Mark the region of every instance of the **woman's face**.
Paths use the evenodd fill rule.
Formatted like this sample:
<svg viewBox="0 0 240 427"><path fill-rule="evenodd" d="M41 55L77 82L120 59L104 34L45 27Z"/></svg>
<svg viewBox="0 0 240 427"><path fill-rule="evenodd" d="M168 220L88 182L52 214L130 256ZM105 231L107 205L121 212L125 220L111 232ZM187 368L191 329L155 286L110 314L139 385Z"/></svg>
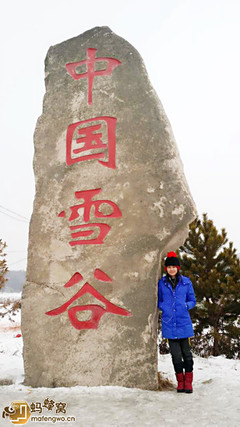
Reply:
<svg viewBox="0 0 240 427"><path fill-rule="evenodd" d="M167 266L167 272L171 277L175 277L177 273L178 270L176 266Z"/></svg>

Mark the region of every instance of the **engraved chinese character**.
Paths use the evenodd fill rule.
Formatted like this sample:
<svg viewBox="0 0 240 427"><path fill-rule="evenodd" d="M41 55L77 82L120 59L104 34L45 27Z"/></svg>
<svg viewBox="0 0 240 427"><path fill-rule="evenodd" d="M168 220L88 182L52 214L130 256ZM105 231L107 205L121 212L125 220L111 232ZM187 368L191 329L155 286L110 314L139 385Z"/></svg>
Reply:
<svg viewBox="0 0 240 427"><path fill-rule="evenodd" d="M110 313L119 315L124 316L131 316L132 314L127 310L117 306L109 301L92 286L86 281L82 288L68 301L59 307L45 313L50 316L55 316L64 313L68 308L68 316L71 323L73 327L79 330L84 329L97 329L101 318L105 313ZM85 294L90 294L102 303L104 304L104 308L100 305L94 304L80 305L76 305L70 308L69 307L72 303ZM94 275L95 279L105 282L112 282L112 280L106 273L99 269L95 269ZM83 280L83 276L78 272L71 277L71 279L63 286L67 288L71 287ZM82 312L83 311L88 311L92 312L90 320L79 320L77 316L78 312Z"/></svg>
<svg viewBox="0 0 240 427"><path fill-rule="evenodd" d="M70 207L71 213L68 221L73 221L79 218L79 210L83 208L83 220L85 224L73 225L69 227L72 232L71 236L74 240L72 240L68 243L72 246L87 244L104 244L104 239L109 232L111 228L108 224L102 223L88 223L90 220L90 212L96 218L118 218L122 216L121 212L117 205L113 202L109 200L93 200L93 197L99 194L103 190L99 189L89 190L79 191L75 192L75 197L84 201L79 204ZM111 211L110 213L103 213L100 208L104 205L110 207ZM61 217L65 217L67 212L63 211L57 216ZM88 237L92 235L92 239L83 239L75 240L81 237ZM97 230L97 235L94 236L94 234Z"/></svg>
<svg viewBox="0 0 240 427"><path fill-rule="evenodd" d="M69 165L79 162L90 160L97 159L100 164L112 169L116 169L116 123L117 119L112 117L102 116L82 121L69 125L67 130L66 145L66 163ZM104 159L106 160L99 160Z"/></svg>
<svg viewBox="0 0 240 427"><path fill-rule="evenodd" d="M88 104L91 105L92 103L92 99L93 81L96 76L107 76L111 75L114 69L122 63L115 58L105 57L100 57L96 58L97 49L89 48L87 50L87 59L79 62L67 63L66 66L67 71L75 81L80 79L87 78L88 80ZM106 62L107 64L106 68L98 70L95 69L95 64L101 62ZM86 72L81 72L81 68L86 65Z"/></svg>

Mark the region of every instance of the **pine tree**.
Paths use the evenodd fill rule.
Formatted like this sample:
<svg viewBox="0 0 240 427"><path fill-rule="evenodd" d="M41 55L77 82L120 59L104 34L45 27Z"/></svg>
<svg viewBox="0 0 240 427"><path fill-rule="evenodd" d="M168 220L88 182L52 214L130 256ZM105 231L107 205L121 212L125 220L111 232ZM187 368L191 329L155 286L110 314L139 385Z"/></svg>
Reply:
<svg viewBox="0 0 240 427"><path fill-rule="evenodd" d="M207 214L203 214L202 221L198 218L190 224L190 228L189 235L183 246L179 248L179 257L181 261L181 273L191 278L194 285L197 301L197 305L193 312L192 318L195 323L195 341L196 349L202 350L202 354L207 355L211 354L215 356L224 354L228 357L240 357L240 261L234 248L232 243L228 241L227 234L224 228L219 233L214 225L212 220L208 219Z"/></svg>
<svg viewBox="0 0 240 427"><path fill-rule="evenodd" d="M6 255L4 252L4 250L6 247L7 246L5 242L3 242L0 238L0 288L1 290L4 284L8 279L6 278L6 274L8 270L6 261L5 257Z"/></svg>

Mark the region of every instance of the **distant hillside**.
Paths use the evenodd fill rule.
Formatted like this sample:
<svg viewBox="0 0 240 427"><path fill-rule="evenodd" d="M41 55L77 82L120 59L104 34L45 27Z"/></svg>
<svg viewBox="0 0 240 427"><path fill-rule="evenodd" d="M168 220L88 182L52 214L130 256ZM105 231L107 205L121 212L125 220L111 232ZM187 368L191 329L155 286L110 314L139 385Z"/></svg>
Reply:
<svg viewBox="0 0 240 427"><path fill-rule="evenodd" d="M6 275L6 276L8 279L8 281L6 282L1 290L1 292L6 292L10 293L17 292L21 292L23 287L23 285L26 279L26 272L21 270L19 271L8 271Z"/></svg>

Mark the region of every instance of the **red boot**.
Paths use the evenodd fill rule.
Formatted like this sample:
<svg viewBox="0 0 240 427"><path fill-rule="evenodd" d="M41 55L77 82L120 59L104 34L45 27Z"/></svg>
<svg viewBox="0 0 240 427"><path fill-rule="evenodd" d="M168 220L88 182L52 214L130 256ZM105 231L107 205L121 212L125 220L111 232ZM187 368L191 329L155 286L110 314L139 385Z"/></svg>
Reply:
<svg viewBox="0 0 240 427"><path fill-rule="evenodd" d="M184 374L182 373L177 374L176 372L176 377L178 382L177 391L178 392L183 392L185 391L184 386Z"/></svg>
<svg viewBox="0 0 240 427"><path fill-rule="evenodd" d="M185 392L188 393L192 393L193 391L192 385L193 377L193 372L185 372Z"/></svg>

